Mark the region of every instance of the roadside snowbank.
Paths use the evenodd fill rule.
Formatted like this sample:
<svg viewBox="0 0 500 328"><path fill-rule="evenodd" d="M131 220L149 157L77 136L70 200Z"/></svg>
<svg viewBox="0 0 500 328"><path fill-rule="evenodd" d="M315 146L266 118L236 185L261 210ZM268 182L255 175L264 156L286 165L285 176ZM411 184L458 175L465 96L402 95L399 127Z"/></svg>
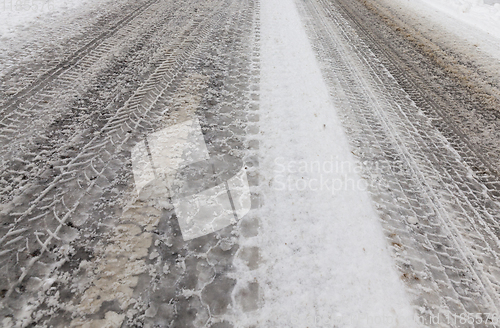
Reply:
<svg viewBox="0 0 500 328"><path fill-rule="evenodd" d="M462 62L470 62L482 72L487 72L487 80L494 85L498 85L500 78L500 0L375 0L375 2L391 11L393 15L420 33L431 42L443 50L452 54Z"/></svg>
<svg viewBox="0 0 500 328"><path fill-rule="evenodd" d="M325 85L314 54L306 35L293 0L268 0L261 3L262 34L261 65L261 99L260 122L261 127L260 168L263 205L261 209L262 225L258 244L261 248L264 262L259 273L259 282L263 292L263 306L257 320L260 327L414 327L410 303L392 260L382 231L354 159Z"/></svg>
<svg viewBox="0 0 500 328"><path fill-rule="evenodd" d="M427 5L440 11L445 14L461 21L475 28L479 29L500 39L500 0L418 0ZM416 0L406 0L409 2L413 2Z"/></svg>

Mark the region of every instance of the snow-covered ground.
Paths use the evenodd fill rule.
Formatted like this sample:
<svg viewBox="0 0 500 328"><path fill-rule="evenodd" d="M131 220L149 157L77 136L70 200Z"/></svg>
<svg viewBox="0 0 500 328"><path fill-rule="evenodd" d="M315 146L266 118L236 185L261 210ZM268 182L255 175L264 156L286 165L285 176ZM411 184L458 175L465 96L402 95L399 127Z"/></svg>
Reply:
<svg viewBox="0 0 500 328"><path fill-rule="evenodd" d="M500 1L496 0L429 0L407 1L409 2L421 2L429 6L438 10L443 13L471 26L482 30L500 39Z"/></svg>
<svg viewBox="0 0 500 328"><path fill-rule="evenodd" d="M496 0L423 0L413 1L410 2L421 2L431 7L436 9L445 14L461 21L469 25L482 30L485 32L500 38L500 1Z"/></svg>
<svg viewBox="0 0 500 328"><path fill-rule="evenodd" d="M390 255L378 220L365 189L365 183L358 175L357 166L329 95L293 0L271 0L262 2L261 101L261 180L263 204L261 217L263 224L259 243L266 263L260 273L264 288L264 306L259 327L410 327L414 325L409 301Z"/></svg>
<svg viewBox="0 0 500 328"><path fill-rule="evenodd" d="M403 19L419 21L417 29L422 31L426 30L429 35L433 34L438 38L440 34L444 35L448 35L447 42L453 43L453 48L467 55L473 55L476 61L480 61L481 53L478 57L477 52L480 52L496 59L500 59L500 0L398 0L392 1L380 0L389 7L393 7ZM466 48L466 46L459 40L463 40L475 48Z"/></svg>

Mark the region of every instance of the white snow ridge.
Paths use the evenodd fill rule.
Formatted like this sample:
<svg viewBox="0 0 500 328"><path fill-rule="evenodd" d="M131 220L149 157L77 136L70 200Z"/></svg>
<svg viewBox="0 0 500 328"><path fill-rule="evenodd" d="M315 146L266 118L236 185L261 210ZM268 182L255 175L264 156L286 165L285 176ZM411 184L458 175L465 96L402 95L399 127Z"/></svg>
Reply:
<svg viewBox="0 0 500 328"><path fill-rule="evenodd" d="M260 241L266 264L259 272L264 288L264 307L259 316L259 327L413 327L412 309L402 283L395 271L381 228L366 191L358 187L364 185L355 171L356 166L334 107L331 103L317 63L293 1L270 0L262 2L261 131L261 168L264 203L261 212L263 223Z"/></svg>

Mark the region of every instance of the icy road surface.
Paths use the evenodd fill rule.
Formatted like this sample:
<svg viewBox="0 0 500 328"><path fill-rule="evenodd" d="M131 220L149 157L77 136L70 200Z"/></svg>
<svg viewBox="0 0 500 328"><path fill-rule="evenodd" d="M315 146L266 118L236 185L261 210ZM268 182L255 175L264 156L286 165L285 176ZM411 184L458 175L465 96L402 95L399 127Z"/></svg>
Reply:
<svg viewBox="0 0 500 328"><path fill-rule="evenodd" d="M294 0L137 1L88 1L83 4L55 2L50 13L18 15L25 26L3 25L0 54L0 327L311 327L473 327L500 326L500 114L499 78L494 45L486 43L496 36L471 33L463 40L418 19L412 6L402 7L385 0Z"/></svg>

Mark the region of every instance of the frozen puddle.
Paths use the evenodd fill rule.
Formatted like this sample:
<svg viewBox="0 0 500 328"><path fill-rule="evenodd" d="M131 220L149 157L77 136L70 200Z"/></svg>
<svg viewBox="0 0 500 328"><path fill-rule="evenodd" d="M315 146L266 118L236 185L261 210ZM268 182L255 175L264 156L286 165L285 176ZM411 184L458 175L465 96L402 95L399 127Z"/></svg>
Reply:
<svg viewBox="0 0 500 328"><path fill-rule="evenodd" d="M264 302L258 316L258 327L413 327L412 308L389 252L382 230L365 188L365 182L358 177L358 167L351 153L335 109L331 103L317 63L294 4L293 0L271 0L262 2L261 14L262 24L261 77L261 150L262 222L259 244L263 254L263 263L258 274Z"/></svg>

